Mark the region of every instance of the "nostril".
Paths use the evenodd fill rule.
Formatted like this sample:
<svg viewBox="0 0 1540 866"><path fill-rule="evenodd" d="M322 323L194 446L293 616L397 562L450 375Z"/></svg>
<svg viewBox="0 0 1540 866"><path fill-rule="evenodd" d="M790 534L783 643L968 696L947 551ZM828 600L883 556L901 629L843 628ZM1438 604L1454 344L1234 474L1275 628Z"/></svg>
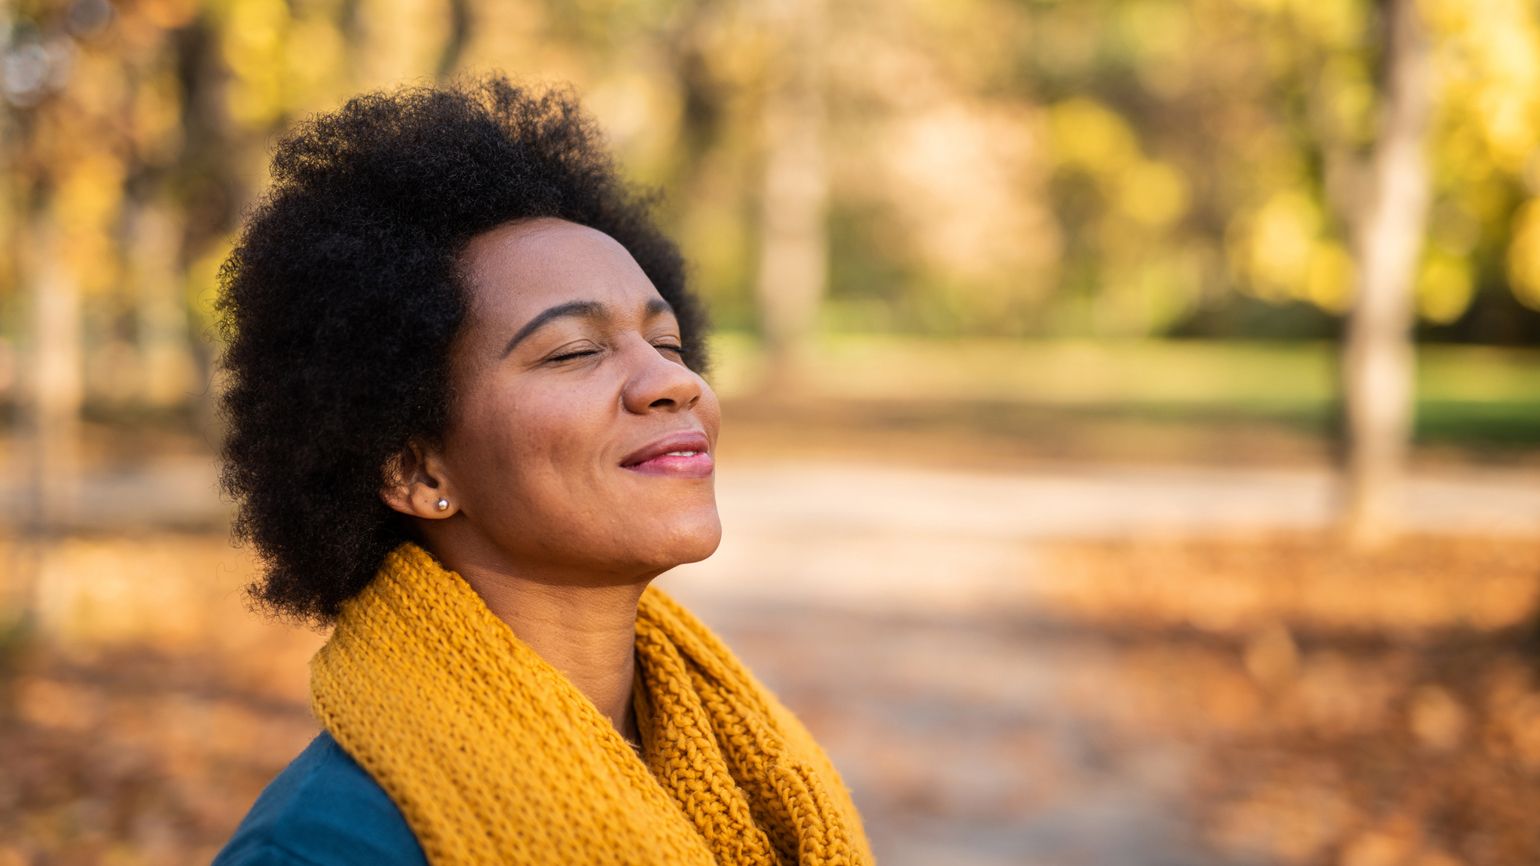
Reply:
<svg viewBox="0 0 1540 866"><path fill-rule="evenodd" d="M678 360L668 358L649 343L643 343L649 355L631 368L622 392L623 405L633 412L656 411L682 411L695 406L699 401L705 386L702 379Z"/></svg>

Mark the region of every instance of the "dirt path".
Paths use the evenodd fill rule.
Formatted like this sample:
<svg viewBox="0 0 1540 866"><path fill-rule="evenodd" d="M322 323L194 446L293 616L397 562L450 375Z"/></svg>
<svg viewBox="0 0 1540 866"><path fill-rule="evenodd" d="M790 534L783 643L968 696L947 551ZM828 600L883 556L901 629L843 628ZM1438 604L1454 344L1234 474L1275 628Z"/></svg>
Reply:
<svg viewBox="0 0 1540 866"><path fill-rule="evenodd" d="M1333 516L1332 474L1318 469L1211 468L1170 465L1064 463L991 472L914 467L901 462L875 462L824 456L808 460L749 457L725 462L718 470L719 499L727 525L826 528L977 538L1040 538L1103 537L1133 531L1324 527ZM143 461L132 467L87 475L76 497L79 522L86 527L219 524L231 513L218 492L216 467L210 459L182 457ZM1405 516L1409 528L1529 533L1540 527L1540 470L1464 466L1414 472L1404 490ZM28 499L14 476L0 483L0 522L18 524L26 513Z"/></svg>
<svg viewBox="0 0 1540 866"><path fill-rule="evenodd" d="M1159 688L1144 669L1129 669L1118 649L1094 633L1037 627L1022 603L1026 586L1053 578L1038 554L1044 541L1166 533L1217 533L1326 526L1331 518L1331 479L1325 473L1083 466L1015 474L964 473L845 463L769 462L723 469L718 480L725 541L711 560L678 569L660 582L701 612L826 740L867 814L881 860L887 864L1202 864L1219 862L1197 838L1189 815L1190 757L1182 740L1153 736L1131 739L1108 719L1139 712L1119 705L1122 687ZM1409 524L1430 530L1532 533L1540 529L1540 484L1495 471L1416 477L1407 490Z"/></svg>

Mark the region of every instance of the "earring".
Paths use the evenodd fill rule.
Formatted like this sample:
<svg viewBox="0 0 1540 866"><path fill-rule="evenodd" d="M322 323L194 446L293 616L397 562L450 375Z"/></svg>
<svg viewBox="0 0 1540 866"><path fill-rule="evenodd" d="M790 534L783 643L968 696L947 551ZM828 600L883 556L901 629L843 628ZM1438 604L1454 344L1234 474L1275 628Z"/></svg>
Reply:
<svg viewBox="0 0 1540 866"><path fill-rule="evenodd" d="M449 506L448 499L440 497L436 503L436 508L440 511L444 511L448 509Z"/></svg>

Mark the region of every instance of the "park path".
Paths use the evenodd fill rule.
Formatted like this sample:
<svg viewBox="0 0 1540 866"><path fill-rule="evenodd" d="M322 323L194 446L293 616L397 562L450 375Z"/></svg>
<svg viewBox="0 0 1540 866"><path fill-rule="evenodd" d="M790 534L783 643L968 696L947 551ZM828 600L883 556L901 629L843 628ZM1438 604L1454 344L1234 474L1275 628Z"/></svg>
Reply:
<svg viewBox="0 0 1540 866"><path fill-rule="evenodd" d="M1308 528L1328 525L1333 513L1333 475L1322 469L1066 463L996 471L926 468L824 456L816 459L729 457L718 469L719 502L730 532L735 523L752 531L769 526L812 532L833 529L968 540L1093 538L1162 530L1206 532L1266 528ZM77 522L88 527L218 524L232 512L218 494L216 467L210 458L184 457L145 460L130 467L87 474L76 497ZM1404 489L1404 516L1411 529L1530 533L1540 520L1540 470L1464 466L1413 473ZM0 522L17 526L29 507L17 466L0 483Z"/></svg>
<svg viewBox="0 0 1540 866"><path fill-rule="evenodd" d="M1329 527L1334 515L1334 483L1328 471L1124 465L1068 465L996 472L959 471L845 461L763 460L718 469L718 502L724 525L724 542L710 561L678 572L702 575L691 583L728 585L735 594L787 594L830 602L848 601L867 607L986 604L997 590L1018 591L1021 580L1033 578L1032 555L1038 542L1171 533L1210 535L1274 529L1308 529ZM1540 472L1465 468L1414 474L1403 493L1405 522L1411 530L1525 534L1540 532Z"/></svg>
<svg viewBox="0 0 1540 866"><path fill-rule="evenodd" d="M884 864L1124 864L1128 866L1201 866L1222 863L1197 837L1188 794L1191 757L1185 744L1168 736L1134 736L1105 721L1119 712L1120 692L1151 688L1150 674L1092 632L1033 627L1029 587L1055 578L1040 552L1046 541L1177 532L1202 534L1327 526L1332 518L1332 478L1323 472L1121 466L1068 467L1011 473L956 472L845 462L784 461L725 467L717 480L725 541L710 559L666 574L659 582L699 612L817 732L852 785ZM1408 523L1418 530L1526 533L1540 532L1540 482L1498 470L1416 476L1405 493Z"/></svg>

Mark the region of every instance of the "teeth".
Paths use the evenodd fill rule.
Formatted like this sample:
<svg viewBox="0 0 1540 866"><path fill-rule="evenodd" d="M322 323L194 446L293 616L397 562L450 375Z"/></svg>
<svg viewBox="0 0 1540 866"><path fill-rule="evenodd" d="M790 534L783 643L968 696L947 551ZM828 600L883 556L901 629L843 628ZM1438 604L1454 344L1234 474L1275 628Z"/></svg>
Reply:
<svg viewBox="0 0 1540 866"><path fill-rule="evenodd" d="M668 456L694 456L700 452L694 451L672 451L667 453Z"/></svg>

